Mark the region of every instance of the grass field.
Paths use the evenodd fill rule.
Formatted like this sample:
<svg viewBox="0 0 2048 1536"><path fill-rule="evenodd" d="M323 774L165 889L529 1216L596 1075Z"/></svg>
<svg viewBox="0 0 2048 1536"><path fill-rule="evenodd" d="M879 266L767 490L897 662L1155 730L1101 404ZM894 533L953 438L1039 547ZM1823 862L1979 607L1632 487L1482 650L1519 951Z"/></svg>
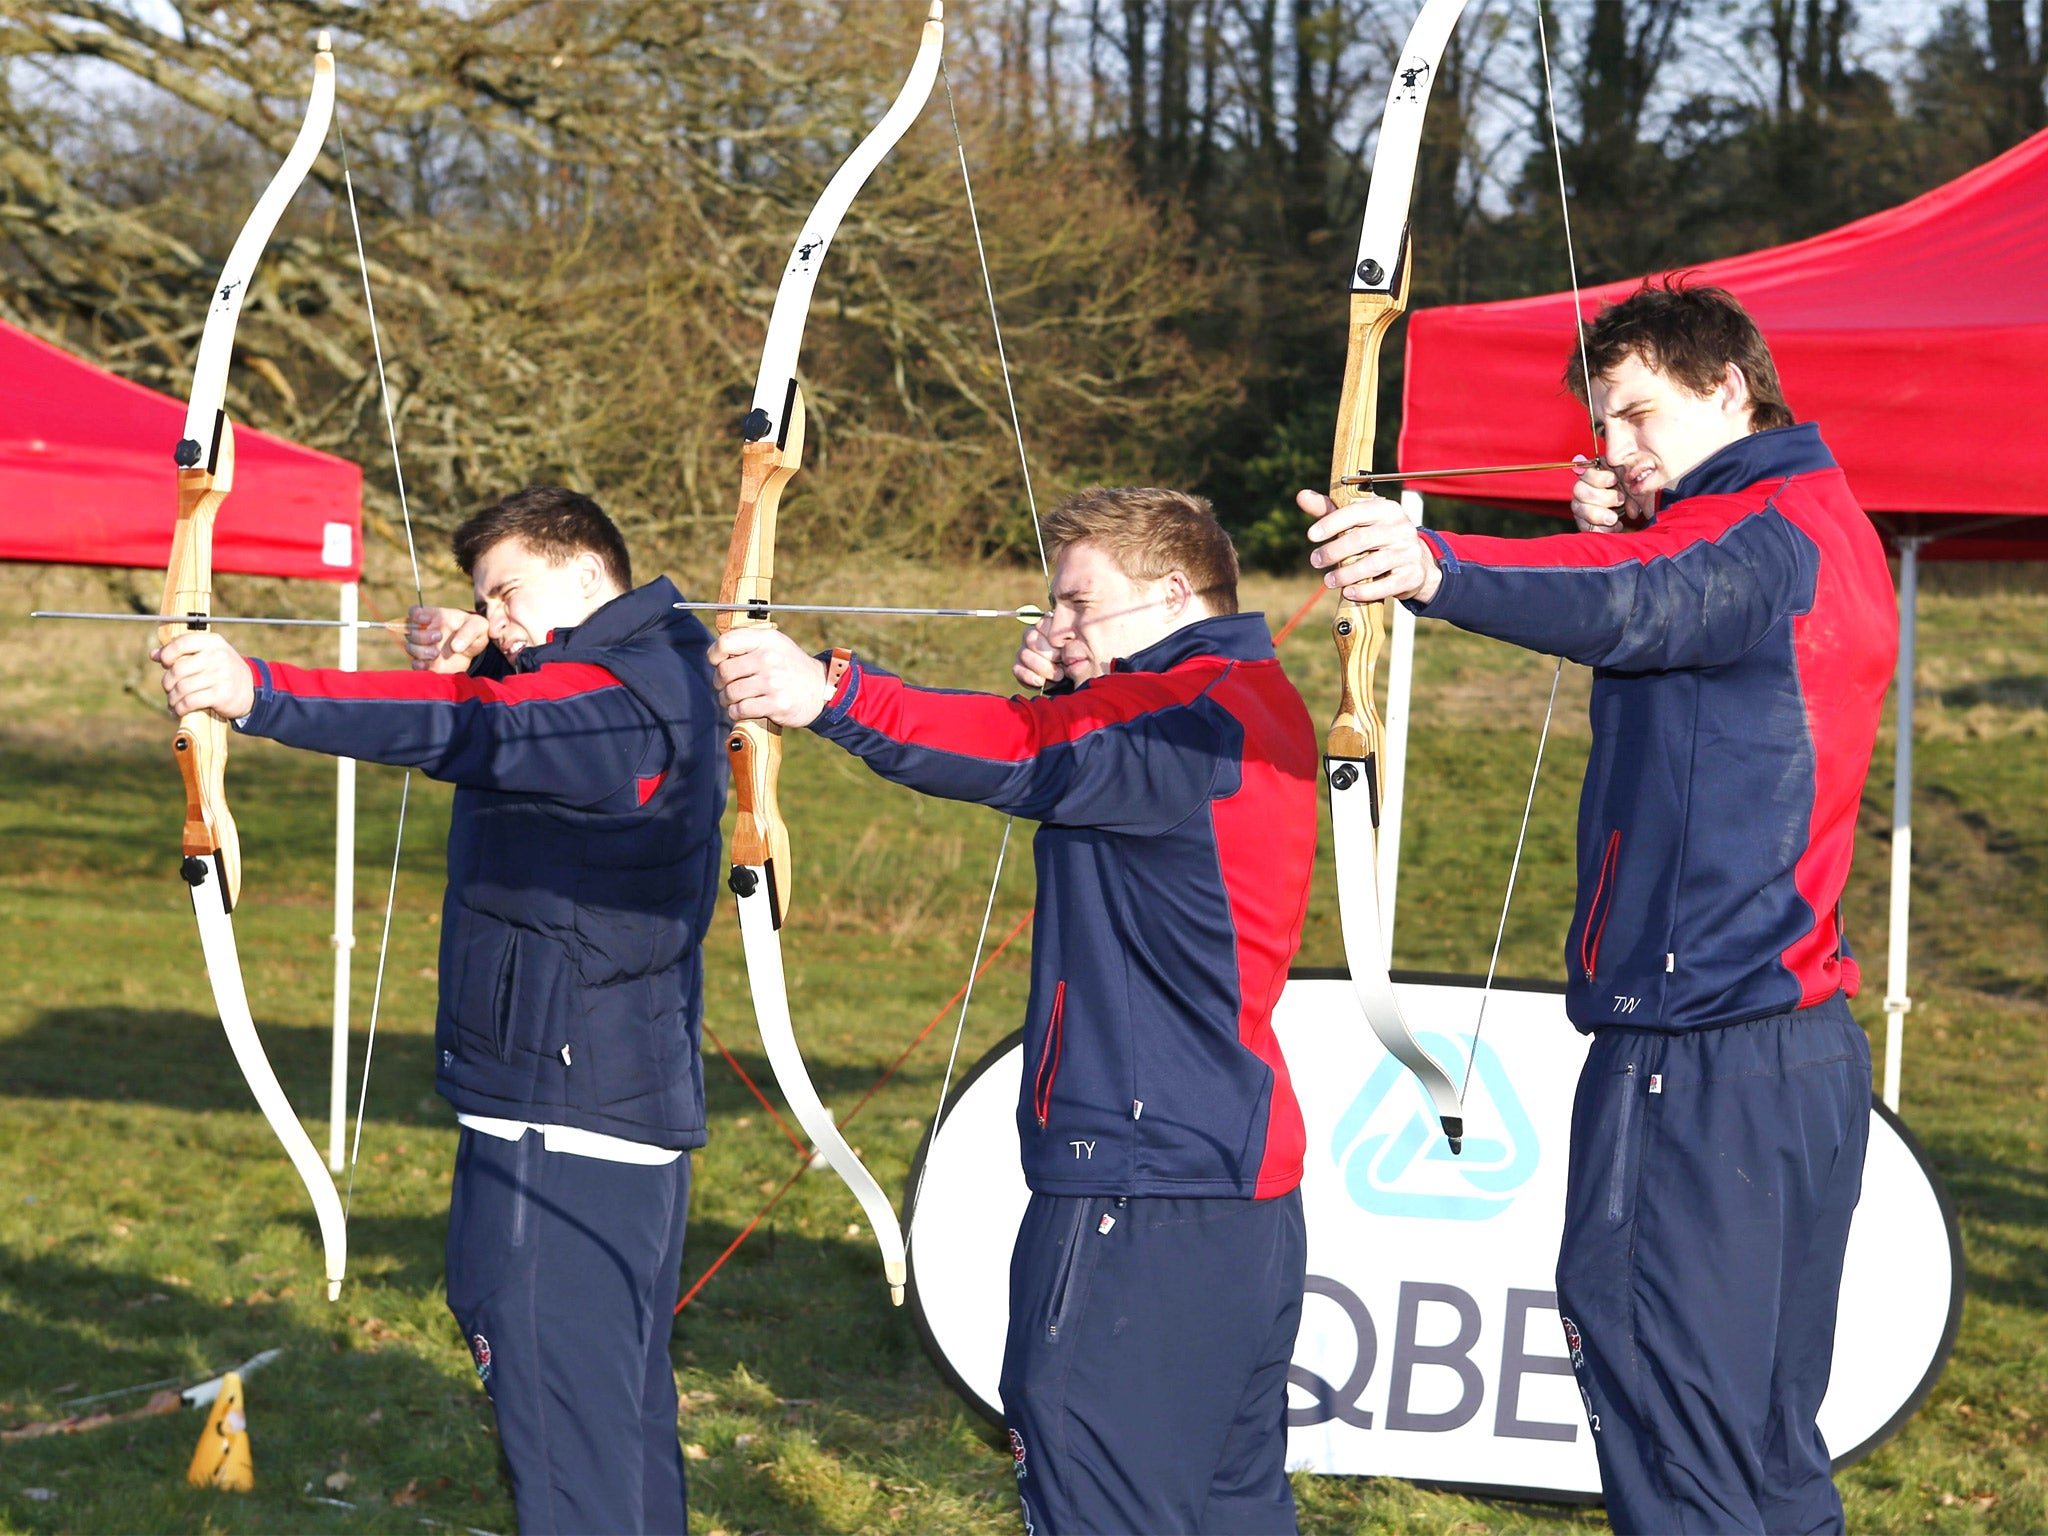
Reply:
<svg viewBox="0 0 2048 1536"><path fill-rule="evenodd" d="M431 1087L431 1025L445 791L415 786L351 1225L351 1278L338 1305L323 1300L311 1210L224 1048L175 867L180 796L136 627L29 625L30 606L101 606L109 582L59 571L0 575L0 666L15 722L0 746L0 1426L58 1417L68 1399L286 1351L248 1385L258 1488L246 1497L190 1490L181 1477L201 1423L191 1412L0 1446L0 1527L36 1531L404 1531L514 1528L485 1399L442 1301L441 1248L454 1131ZM1971 1294L1949 1372L1914 1422L1842 1480L1854 1531L2048 1531L2048 766L2048 598L1998 593L1924 598L1915 979L1903 1107L1961 1208ZM943 1385L878 1280L871 1244L837 1180L805 1177L683 1314L674 1339L696 1531L1015 1531L1008 1454ZM799 880L787 952L800 1035L828 1103L856 1099L963 980L1000 827L995 817L897 792L811 740L796 738L784 778ZM1483 970L1548 680L1548 665L1430 624L1421 629L1397 959L1417 969ZM332 767L260 742L238 743L229 781L248 861L238 927L254 1008L280 1076L324 1147L331 927ZM1506 974L1554 976L1567 912L1585 677L1569 670L1502 966ZM792 1170L793 1153L732 1071L708 1061L712 1143L699 1155L687 1279L694 1279ZM1481 1533L1604 1526L1597 1512L1449 1497L1394 1483L1300 1477L1304 1529ZM876 623L809 630L937 683L1002 687L1009 626ZM893 1190L934 1107L950 1019L853 1121L849 1137ZM399 777L364 770L355 1017L366 1020ZM1868 789L1848 920L1859 949L1881 978L1890 737ZM708 1017L748 1073L766 1083L733 928L723 912L709 940ZM959 570L864 582L860 601L1030 601L1029 576ZM988 971L968 1026L965 1061L1015 1026L1023 1000L1026 936ZM1312 621L1281 653L1319 715L1334 695L1326 625ZM1301 960L1342 962L1325 870ZM1014 857L995 906L999 934L1030 906L1029 858ZM1247 595L1279 620L1306 594L1305 584L1255 581ZM250 582L223 596L240 611L276 611L285 594ZM317 662L331 642L290 633L267 653ZM1857 1014L1881 1028L1873 984Z"/></svg>

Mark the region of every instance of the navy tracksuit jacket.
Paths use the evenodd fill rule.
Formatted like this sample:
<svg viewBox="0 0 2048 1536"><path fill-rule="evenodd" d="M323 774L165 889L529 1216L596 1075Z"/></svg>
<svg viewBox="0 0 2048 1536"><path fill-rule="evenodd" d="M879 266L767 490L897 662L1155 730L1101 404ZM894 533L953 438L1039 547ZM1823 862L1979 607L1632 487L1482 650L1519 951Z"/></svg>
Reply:
<svg viewBox="0 0 2048 1536"><path fill-rule="evenodd" d="M706 1141L701 1061L702 940L715 906L727 768L703 625L672 607L681 596L665 577L612 600L581 624L507 660L489 648L466 675L316 670L252 660L257 702L239 729L308 749L418 769L454 786L440 948L436 1086L462 1113L584 1130L664 1149L693 1149ZM492 1396L523 1531L685 1530L684 1482L668 1348L688 1203L689 1157L652 1167L544 1150L533 1131L515 1142L464 1129L451 1199L448 1298Z"/></svg>
<svg viewBox="0 0 2048 1536"><path fill-rule="evenodd" d="M1843 1250L1859 1186L1870 1099L1868 1045L1845 1005L1859 981L1840 913L1860 798L1897 643L1894 595L1882 547L1814 426L1757 432L1713 455L1663 492L1654 524L1639 532L1515 540L1426 532L1443 568L1442 589L1419 613L1593 666L1592 751L1579 813L1579 899L1567 940L1568 1014L1595 1038L1575 1103L1559 1293L1568 1345L1587 1402L1611 1518L1619 1532L1799 1532L1841 1529L1842 1514L1814 1417L1827 1384Z"/></svg>
<svg viewBox="0 0 2048 1536"><path fill-rule="evenodd" d="M1305 1145L1302 1118L1270 1022L1300 940L1315 849L1317 749L1306 707L1278 664L1262 614L1210 617L1174 633L1071 694L1034 700L921 688L856 662L813 730L857 754L879 775L936 796L979 803L1038 821L1032 983L1025 1027L1026 1074L1017 1114L1027 1184L1042 1194L1270 1198L1299 1186Z"/></svg>
<svg viewBox="0 0 2048 1536"><path fill-rule="evenodd" d="M1014 1251L1002 1393L1028 1529L1041 1536L1075 1532L1292 1531L1294 1506L1285 1473L1285 1391L1306 1266L1300 1201L1304 1125L1270 1021L1299 942L1316 842L1317 746L1305 706L1279 666L1262 615L1210 617L1175 632L1068 695L1030 700L926 690L857 664L814 727L896 782L1038 820L1032 983L1018 1124L1031 1202Z"/></svg>

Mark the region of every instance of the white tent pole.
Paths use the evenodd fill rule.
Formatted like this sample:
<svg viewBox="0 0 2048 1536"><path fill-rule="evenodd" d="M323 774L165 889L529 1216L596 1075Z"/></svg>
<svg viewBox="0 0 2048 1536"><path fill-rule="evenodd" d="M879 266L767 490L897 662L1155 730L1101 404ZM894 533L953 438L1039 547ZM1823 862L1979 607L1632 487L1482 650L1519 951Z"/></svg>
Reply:
<svg viewBox="0 0 2048 1536"><path fill-rule="evenodd" d="M1896 1113L1899 1103L1905 1018L1911 1007L1908 985L1915 668L1917 613L1917 561L1922 538L1907 538L1900 540L1899 575L1900 634L1895 691L1896 728L1887 983L1884 1005L1886 1016L1882 1095L1884 1104Z"/></svg>
<svg viewBox="0 0 2048 1536"><path fill-rule="evenodd" d="M356 796L356 760L337 758L336 830L333 949L335 953L328 1162L331 1170L340 1173L345 1163L351 973L352 952L355 942L353 927ZM355 671L358 664L358 585L352 581L340 586L339 666L342 671Z"/></svg>
<svg viewBox="0 0 2048 1536"><path fill-rule="evenodd" d="M1415 619L1402 603L1394 603L1387 672L1388 689L1382 762L1383 804L1377 844L1380 909L1388 966L1392 964L1405 780L1405 765L1411 707ZM1404 512L1419 527L1423 519L1423 498L1419 493L1404 492L1401 499Z"/></svg>

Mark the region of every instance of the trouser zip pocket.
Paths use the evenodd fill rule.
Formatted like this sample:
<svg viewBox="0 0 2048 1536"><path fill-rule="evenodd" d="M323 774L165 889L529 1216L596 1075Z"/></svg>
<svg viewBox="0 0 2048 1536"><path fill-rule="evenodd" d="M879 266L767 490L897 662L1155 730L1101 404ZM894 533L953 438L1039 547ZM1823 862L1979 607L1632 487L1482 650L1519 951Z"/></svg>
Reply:
<svg viewBox="0 0 2048 1536"><path fill-rule="evenodd" d="M1075 1199L1075 1214L1049 1303L1046 1335L1048 1342L1057 1342L1065 1320L1075 1281L1081 1245L1085 1237L1092 1202L1085 1197Z"/></svg>
<svg viewBox="0 0 2048 1536"><path fill-rule="evenodd" d="M1623 1216L1634 1103L1637 1091L1635 1065L1631 1063L1625 1067L1623 1074L1623 1091L1616 1131L1611 1170L1608 1216L1611 1222L1619 1222Z"/></svg>

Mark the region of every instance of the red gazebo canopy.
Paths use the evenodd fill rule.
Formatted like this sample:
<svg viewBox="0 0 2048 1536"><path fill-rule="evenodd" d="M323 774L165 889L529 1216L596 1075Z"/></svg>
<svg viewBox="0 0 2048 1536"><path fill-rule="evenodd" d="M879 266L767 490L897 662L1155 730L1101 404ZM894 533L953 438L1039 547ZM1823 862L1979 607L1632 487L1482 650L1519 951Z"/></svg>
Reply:
<svg viewBox="0 0 2048 1536"><path fill-rule="evenodd" d="M2048 131L1954 181L1898 207L1796 243L1678 270L1731 290L1755 316L1773 349L1790 404L1799 419L1817 421L1861 502L1887 536L1938 536L1928 557L2048 559ZM1559 460L1590 450L1587 415L1560 383L1573 343L1571 294L1419 311L1409 321L1400 465L1427 468ZM1450 497L1556 511L1570 494L1568 471L1474 479L1416 480L1409 488ZM1584 290L1585 315L1637 288L1632 280Z"/></svg>
<svg viewBox="0 0 2048 1536"><path fill-rule="evenodd" d="M17 328L0 326L0 560L162 568L167 562L177 502L173 449L183 431L184 403L115 376ZM220 572L347 582L358 580L361 568L361 469L352 463L236 424L235 487L222 506L215 529L214 568Z"/></svg>

